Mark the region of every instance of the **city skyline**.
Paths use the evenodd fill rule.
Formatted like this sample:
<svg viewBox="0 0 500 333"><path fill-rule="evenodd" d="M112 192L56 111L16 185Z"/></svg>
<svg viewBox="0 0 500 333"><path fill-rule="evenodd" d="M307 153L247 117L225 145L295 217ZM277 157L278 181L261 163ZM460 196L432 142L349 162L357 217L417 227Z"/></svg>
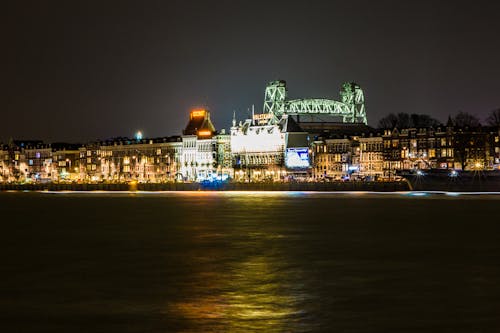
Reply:
<svg viewBox="0 0 500 333"><path fill-rule="evenodd" d="M379 119L390 113L426 113L445 123L447 116L462 111L472 113L483 121L490 111L500 106L498 80L500 69L495 58L499 47L494 41L499 25L494 16L499 5L481 1L473 5L424 2L408 4L386 1L373 4L363 1L352 4L316 1L302 6L290 4L275 2L271 4L219 2L215 4L190 2L149 3L147 7L132 3L80 4L51 2L47 4L9 4L5 22L6 50L1 57L5 67L2 94L3 119L0 123L0 141L7 142L10 137L51 141L83 142L120 136L130 136L140 128L149 138L180 134L190 110L200 106L210 108L216 128L229 128L234 110L239 120L248 118L252 104L261 113L265 83L281 78L290 83L289 94L293 99L318 97L336 99L341 82L355 81L363 87L366 97L368 124L375 127Z"/></svg>

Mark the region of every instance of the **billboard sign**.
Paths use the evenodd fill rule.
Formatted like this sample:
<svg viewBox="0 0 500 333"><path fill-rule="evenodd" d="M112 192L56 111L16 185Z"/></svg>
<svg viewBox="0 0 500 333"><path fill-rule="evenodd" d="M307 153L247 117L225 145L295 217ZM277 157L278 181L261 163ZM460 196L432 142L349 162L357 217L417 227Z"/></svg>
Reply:
<svg viewBox="0 0 500 333"><path fill-rule="evenodd" d="M286 150L285 163L286 167L292 169L302 169L309 168L310 166L308 151L308 148L287 148Z"/></svg>

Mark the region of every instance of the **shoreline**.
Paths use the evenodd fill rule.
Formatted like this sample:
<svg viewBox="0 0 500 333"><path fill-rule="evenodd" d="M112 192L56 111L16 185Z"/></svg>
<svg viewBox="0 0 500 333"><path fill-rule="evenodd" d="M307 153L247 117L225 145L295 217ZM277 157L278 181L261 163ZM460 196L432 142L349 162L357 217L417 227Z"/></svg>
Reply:
<svg viewBox="0 0 500 333"><path fill-rule="evenodd" d="M426 179L408 179L400 181L374 182L359 181L337 182L299 182L277 183L183 183L137 183L133 182L127 183L34 183L30 184L0 183L0 192L7 191L14 191L87 192L98 191L119 192L161 192L196 191L228 192L235 191L246 191L257 192L261 191L274 192L400 192L437 192L460 193L500 193L500 183L496 181L445 181L430 177Z"/></svg>
<svg viewBox="0 0 500 333"><path fill-rule="evenodd" d="M343 192L341 191L354 192L360 191L367 192L389 192L410 191L412 189L409 183L404 181L382 182L359 182L352 181L348 182L330 182L318 183L320 182L303 183L299 182L295 183L225 183L221 184L183 183L100 183L67 184L61 183L15 184L0 184L0 191L72 191L76 192L83 191L139 191L154 192L177 191L291 191L314 192Z"/></svg>

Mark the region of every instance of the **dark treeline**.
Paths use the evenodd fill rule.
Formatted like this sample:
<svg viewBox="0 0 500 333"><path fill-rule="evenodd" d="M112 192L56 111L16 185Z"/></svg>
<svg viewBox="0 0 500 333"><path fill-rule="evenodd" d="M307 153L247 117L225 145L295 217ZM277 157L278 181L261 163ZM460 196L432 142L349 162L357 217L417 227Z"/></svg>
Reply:
<svg viewBox="0 0 500 333"><path fill-rule="evenodd" d="M442 126L443 123L429 115L423 114L414 114L402 113L394 114L392 113L379 120L378 127L382 129L405 128L412 128L433 127ZM453 117L449 117L448 123L449 121L453 126L462 127L477 127L482 125L479 119L475 116L466 112L460 112ZM500 108L491 111L486 120L486 125L491 126L500 126Z"/></svg>

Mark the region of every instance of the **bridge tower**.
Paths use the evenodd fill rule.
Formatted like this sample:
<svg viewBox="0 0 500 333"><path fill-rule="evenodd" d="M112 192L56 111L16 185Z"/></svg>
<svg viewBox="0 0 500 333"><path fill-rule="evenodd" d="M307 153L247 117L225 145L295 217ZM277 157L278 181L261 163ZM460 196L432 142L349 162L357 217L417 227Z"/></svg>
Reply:
<svg viewBox="0 0 500 333"><path fill-rule="evenodd" d="M286 83L284 80L280 80L276 81L272 81L266 86L263 113L271 113L275 115L281 113L285 112L285 101L287 96Z"/></svg>
<svg viewBox="0 0 500 333"><path fill-rule="evenodd" d="M364 95L362 90L359 85L354 82L347 82L342 85L340 93L341 102L348 105L350 111L352 116L348 118L349 122L359 122L367 124L367 120L366 115L364 103Z"/></svg>
<svg viewBox="0 0 500 333"><path fill-rule="evenodd" d="M326 115L341 118L343 123L360 123L367 124L367 120L364 102L364 95L362 90L359 85L353 82L348 82L343 84L340 91L340 95L341 101L321 98L311 99L303 99L287 100L287 94L286 81L279 80L270 82L266 87L263 112L273 114L274 118L283 114L294 115Z"/></svg>

